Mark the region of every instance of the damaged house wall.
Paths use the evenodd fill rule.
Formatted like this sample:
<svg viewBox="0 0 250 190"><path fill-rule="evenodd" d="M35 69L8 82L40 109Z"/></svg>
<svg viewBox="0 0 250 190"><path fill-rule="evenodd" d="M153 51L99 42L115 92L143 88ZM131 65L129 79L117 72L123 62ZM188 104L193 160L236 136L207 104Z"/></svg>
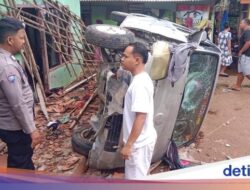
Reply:
<svg viewBox="0 0 250 190"><path fill-rule="evenodd" d="M75 14L79 16L80 16L80 0L58 0L58 2L66 6L71 11ZM21 0L17 0L15 1L17 5L28 5L28 7L30 3L34 3L36 2L36 3L41 5L43 4L43 0L27 0L27 1ZM1 3L4 3L4 0L0 0ZM26 2L30 2L28 3Z"/></svg>
<svg viewBox="0 0 250 190"><path fill-rule="evenodd" d="M80 4L79 0L75 1L71 1L61 0L60 2L51 0L40 0L36 1L28 0L0 0L0 16L12 16L24 21L26 24L26 30L28 38L24 50L24 56L27 60L24 59L25 65L31 73L31 77L33 82L38 80L39 77L37 73L39 73L41 80L40 84L44 87L45 91L60 87L66 87L75 81L78 81L82 79L88 79L96 73L97 68L96 61L93 60L94 48L92 45L87 44L84 36L85 26L83 22L80 18ZM30 46L31 51L28 51ZM34 59L31 58L33 55ZM34 73L36 73L34 78Z"/></svg>

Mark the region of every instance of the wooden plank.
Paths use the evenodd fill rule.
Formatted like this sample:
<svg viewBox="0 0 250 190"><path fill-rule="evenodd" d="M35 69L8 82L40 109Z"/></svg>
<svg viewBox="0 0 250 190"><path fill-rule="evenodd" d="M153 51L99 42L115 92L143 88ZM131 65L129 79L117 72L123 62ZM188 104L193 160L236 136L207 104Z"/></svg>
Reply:
<svg viewBox="0 0 250 190"><path fill-rule="evenodd" d="M92 74L94 75L90 76L87 78L83 80L68 88L63 92L64 94L68 93L73 90L79 86L83 84L92 78L96 76L96 74Z"/></svg>
<svg viewBox="0 0 250 190"><path fill-rule="evenodd" d="M48 57L47 48L46 39L46 35L44 31L40 31L40 36L41 50L43 66L43 72L44 88L47 93L49 90L49 80L48 76L49 72L49 66ZM40 19L39 18L38 22L43 28L44 26L44 21ZM42 13L39 9L38 13L38 17L42 17Z"/></svg>
<svg viewBox="0 0 250 190"><path fill-rule="evenodd" d="M39 99L39 103L42 111L47 120L48 121L49 121L49 117L46 106L45 99L43 97L40 85L38 84L36 84L36 91Z"/></svg>

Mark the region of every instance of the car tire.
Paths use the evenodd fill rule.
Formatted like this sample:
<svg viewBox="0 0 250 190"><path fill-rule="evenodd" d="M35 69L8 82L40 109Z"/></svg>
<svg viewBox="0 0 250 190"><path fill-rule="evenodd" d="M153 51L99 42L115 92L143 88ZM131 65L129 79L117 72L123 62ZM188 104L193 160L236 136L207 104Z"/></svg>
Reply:
<svg viewBox="0 0 250 190"><path fill-rule="evenodd" d="M96 24L94 25L90 25L86 28L85 35L87 42L94 45L105 48L110 49L117 49L121 50L128 46L129 44L134 42L135 40L135 35L130 31L126 29L117 26L101 24Z"/></svg>
<svg viewBox="0 0 250 190"><path fill-rule="evenodd" d="M92 148L94 142L86 138L86 133L94 133L94 132L92 128L81 127L73 132L71 141L73 150L76 152L85 156L88 157L89 152Z"/></svg>
<svg viewBox="0 0 250 190"><path fill-rule="evenodd" d="M112 11L110 17L111 19L119 23L123 22L125 18L130 14L128 13L116 11Z"/></svg>

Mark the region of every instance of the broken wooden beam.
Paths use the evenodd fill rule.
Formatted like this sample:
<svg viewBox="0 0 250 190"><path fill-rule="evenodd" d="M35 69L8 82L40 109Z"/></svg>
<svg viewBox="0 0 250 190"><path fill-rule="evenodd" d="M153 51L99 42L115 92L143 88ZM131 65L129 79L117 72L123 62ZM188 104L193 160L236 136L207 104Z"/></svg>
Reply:
<svg viewBox="0 0 250 190"><path fill-rule="evenodd" d="M66 89L63 93L66 94L71 91L78 87L79 86L83 84L89 80L96 76L96 74L94 74L85 79L81 81L70 87Z"/></svg>

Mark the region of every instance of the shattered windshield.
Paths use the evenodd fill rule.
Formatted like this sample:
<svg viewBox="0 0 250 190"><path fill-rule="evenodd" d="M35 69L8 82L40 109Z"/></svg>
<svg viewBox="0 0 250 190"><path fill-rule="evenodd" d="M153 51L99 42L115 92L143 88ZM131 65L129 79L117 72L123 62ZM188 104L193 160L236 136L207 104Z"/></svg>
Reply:
<svg viewBox="0 0 250 190"><path fill-rule="evenodd" d="M204 118L211 96L214 86L216 77L218 62L218 56L210 54L201 53L195 52L197 53L192 54L190 61L189 71L186 84L182 102L179 111L175 125L172 139L173 138L177 145L180 146L190 142L190 141L194 140L195 137L200 128Z"/></svg>

